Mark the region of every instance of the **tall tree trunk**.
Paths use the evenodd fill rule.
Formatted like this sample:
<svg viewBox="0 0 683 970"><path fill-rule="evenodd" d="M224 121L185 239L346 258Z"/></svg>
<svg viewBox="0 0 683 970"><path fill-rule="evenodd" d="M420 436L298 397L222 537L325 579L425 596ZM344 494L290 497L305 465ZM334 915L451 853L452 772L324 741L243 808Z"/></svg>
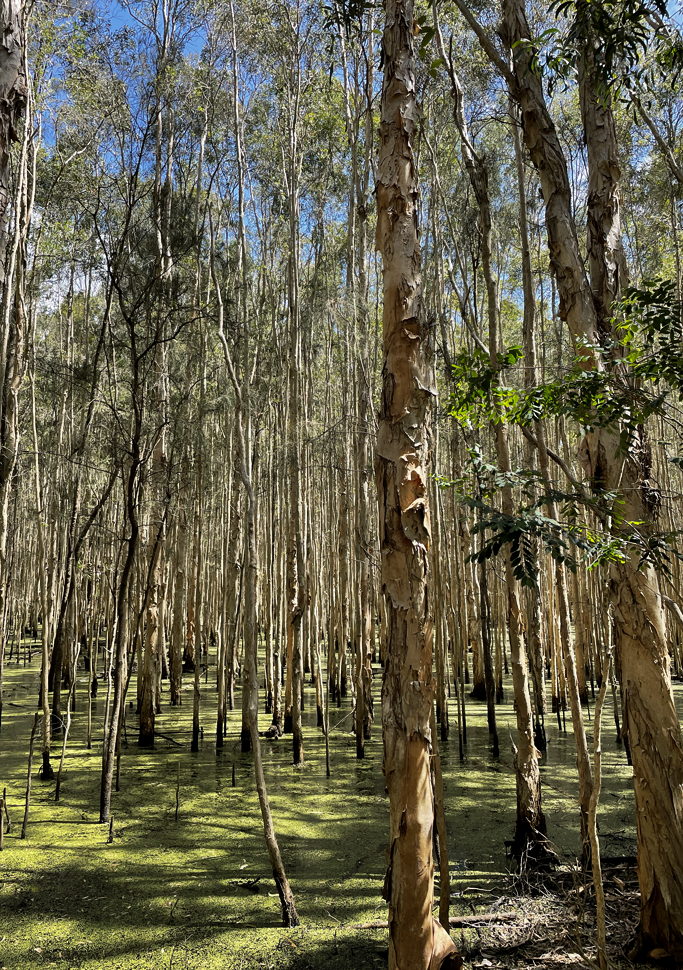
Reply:
<svg viewBox="0 0 683 970"><path fill-rule="evenodd" d="M4 0L1 10L2 42L0 46L0 379L0 652L4 649L6 626L9 567L7 552L10 524L10 499L20 442L19 429L19 397L26 365L27 330L23 306L23 285L29 213L27 186L30 125L25 125L19 162L12 183L11 144L16 141L26 106L27 86L25 57L24 0ZM12 208L14 208L14 239L9 241L9 228L12 221Z"/></svg>
<svg viewBox="0 0 683 970"><path fill-rule="evenodd" d="M639 553L634 549L625 561L611 566L611 591L626 700L626 715L633 761L638 843L638 870L641 895L640 950L662 947L676 959L683 959L683 844L683 744L672 691L661 599L656 575L651 567L639 568ZM545 204L550 254L560 296L560 314L566 321L573 340L583 342L584 369L604 367L600 358L585 347L599 342L605 318L604 295L618 280L618 250L613 237L614 195L610 204L607 182L616 180L614 171L597 171L591 164L590 195L592 235L588 245L594 259L603 237L605 268L594 273L595 296L584 267L572 211L571 193L564 155L544 98L540 76L530 68L528 51L523 46L511 72L462 0L456 0L489 55L507 80L510 93L522 110L525 142L540 176ZM585 471L598 487L618 490L624 500L619 513L625 522L653 523L656 507L650 476L651 459L647 442L637 433L626 456L621 453L619 430L595 427L586 437L579 454ZM503 33L509 49L530 37L523 0L505 0ZM591 132L592 122L586 114L586 136L597 159L614 161L609 145L599 143L608 132Z"/></svg>
<svg viewBox="0 0 683 970"><path fill-rule="evenodd" d="M541 789L537 750L535 746L526 654L523 639L524 626L519 598L519 587L513 571L511 546L505 545L505 573L508 601L508 626L518 734L515 758L517 789L517 818L513 851L522 864L530 856L546 857L545 820L541 805ZM489 364L494 375L493 383L497 383L500 366L498 359L498 291L492 263L492 219L488 183L488 174L485 159L477 153L470 138L465 119L462 88L449 56L447 62L451 83L454 119L459 131L463 155L470 180L478 204L482 268L487 290ZM507 428L500 413L491 428L496 444L498 468L506 476L511 472ZM504 485L501 490L502 514L513 517L512 487ZM490 669L490 646L486 630L482 640L482 656ZM483 590L481 618L483 628L488 615L487 598ZM494 690L492 672L489 668L485 693L492 695ZM438 30L439 45L442 57L446 58L445 49Z"/></svg>
<svg viewBox="0 0 683 970"><path fill-rule="evenodd" d="M372 110L374 67L373 39L374 35L374 13L370 10L367 33L368 56L365 83L365 152L363 169L357 171L358 243L358 294L361 345L359 359L360 386L358 390L358 401L360 426L357 441L357 455L359 479L358 511L360 591L359 644L359 674L357 686L357 757L364 757L364 742L370 738L374 714L372 691L372 664L373 642L371 594L373 586L373 575L370 567L371 547L369 478L368 471L370 434L373 419L370 344L369 336L371 329L368 302L367 243L367 213L373 145L373 115Z"/></svg>
<svg viewBox="0 0 683 970"><path fill-rule="evenodd" d="M252 440L250 398L251 367L248 312L246 303L247 287L247 257L244 218L244 168L242 132L239 110L240 98L235 10L230 2L235 136L237 148L239 196L239 264L242 301L242 318L243 380L239 383L224 330L224 309L220 286L215 274L213 236L211 242L211 272L216 291L219 310L218 336L222 346L226 368L235 393L236 405L235 428L238 446L239 471L247 496L246 521L246 558L244 574L244 617L243 632L244 654L242 751L253 749L255 776L267 847L273 873L281 904L283 924L288 927L297 926L299 922L291 889L288 882L276 837L268 799L258 731L257 618L257 600L259 565L257 533L258 495L252 478L255 462ZM244 736L245 726L249 732L249 745Z"/></svg>
<svg viewBox="0 0 683 970"><path fill-rule="evenodd" d="M187 547L187 537L188 533L186 500L189 471L189 450L185 447L181 464L178 498L178 512L176 524L176 540L173 615L170 640L169 674L170 684L170 702L172 706L182 706L182 675L183 647L185 631L185 599L187 587L186 573L188 564Z"/></svg>
<svg viewBox="0 0 683 970"><path fill-rule="evenodd" d="M140 422L137 420L131 448L133 456L126 479L126 516L130 531L127 543L126 557L119 582L116 598L115 641L115 653L113 658L114 668L113 699L109 718L105 717L106 736L103 741L103 761L100 796L100 822L109 822L111 797L117 745L119 736L121 713L125 698L125 674L129 637L129 595L131 575L135 559L139 535L138 504L140 460L139 448Z"/></svg>
<svg viewBox="0 0 683 970"><path fill-rule="evenodd" d="M454 959L455 947L448 934L433 917L433 846L434 798L430 776L431 740L430 719L434 695L432 668L433 619L431 615L427 577L428 550L431 536L428 502L428 476L431 406L434 392L429 337L422 298L421 267L418 220L419 192L413 146L419 115L416 94L412 0L387 0L383 45L385 66L382 89L377 196L377 247L383 256L384 296L383 337L384 361L376 462L382 580L387 612L387 650L382 690L382 719L384 739L384 769L390 802L390 844L384 894L389 906L389 970L436 970Z"/></svg>

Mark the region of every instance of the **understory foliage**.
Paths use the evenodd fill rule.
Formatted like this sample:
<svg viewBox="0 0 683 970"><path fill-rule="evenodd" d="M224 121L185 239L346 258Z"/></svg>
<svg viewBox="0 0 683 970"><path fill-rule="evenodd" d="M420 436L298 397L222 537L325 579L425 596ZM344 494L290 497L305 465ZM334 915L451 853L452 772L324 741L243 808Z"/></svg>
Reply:
<svg viewBox="0 0 683 970"><path fill-rule="evenodd" d="M683 392L683 304L677 298L672 280L644 280L641 287L628 287L615 309L615 326L620 339L593 346L580 345L570 367L556 379L527 388L501 382L500 374L514 376L514 368L523 358L523 347L513 346L498 354L494 368L484 350L459 350L452 364L453 390L450 397L450 413L471 440L473 431L501 422L524 428L553 419L569 419L580 429L590 431L597 427L613 430L619 435L618 454L627 455L639 430L655 415L667 423L671 437L658 443L664 447L663 459L681 468L682 456L667 453L683 446L679 422L666 420L677 413ZM544 489L541 474L530 467L506 474L485 459L478 442L468 449L470 475L455 481L436 476L441 487L455 487L464 504L477 515L472 532L482 534L482 541L472 560L480 563L498 554L505 543L511 546L516 578L524 585L535 589L539 577L535 539L541 540L544 552L573 571L580 565L591 569L600 564L624 560L635 547L641 564L652 563L671 580L671 558L681 559L677 544L681 529L639 531L640 522L623 519L619 491L608 491L597 483L568 482L569 488ZM495 504L495 495L505 486L513 487L520 503L514 516L504 514ZM604 365L602 370L584 369L588 350L599 353ZM560 509L561 520L543 513L551 507Z"/></svg>

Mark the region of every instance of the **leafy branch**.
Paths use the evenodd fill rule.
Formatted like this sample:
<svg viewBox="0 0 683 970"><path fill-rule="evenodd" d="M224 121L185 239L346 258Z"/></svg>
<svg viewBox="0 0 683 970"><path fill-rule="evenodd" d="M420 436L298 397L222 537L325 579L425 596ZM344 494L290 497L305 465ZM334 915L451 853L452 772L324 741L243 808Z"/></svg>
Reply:
<svg viewBox="0 0 683 970"><path fill-rule="evenodd" d="M466 476L453 480L436 475L436 483L443 488L454 488L459 501L476 514L471 533L481 535L481 545L468 558L469 562L481 563L498 555L505 545L509 545L514 576L524 586L534 588L538 580L536 545L540 542L544 552L574 572L581 564L590 570L598 566L626 561L632 550L638 550L640 568L649 563L669 576L672 555L683 562L683 555L674 547L679 532L642 533L639 522L629 522L619 517L620 498L616 492L602 492L590 501L578 491L545 488L539 472L521 469L504 473L484 457L478 445L468 449L470 467L474 474L476 489L472 490L472 476ZM505 486L517 488L520 500L513 515L504 514L495 504L495 495ZM584 518L590 510L601 520L611 515L614 531L593 527ZM544 510L559 508L560 519Z"/></svg>
<svg viewBox="0 0 683 970"><path fill-rule="evenodd" d="M615 309L614 331L618 337L596 348L602 356L603 370L583 370L583 348L579 348L570 373L527 391L501 384L500 377L521 359L521 348L514 346L499 355L494 368L485 352L460 351L453 364L454 388L448 411L465 429L503 421L524 426L556 416L568 415L588 431L596 427L609 428L619 435L618 453L626 454L638 427L653 414L661 414L670 394L683 395L683 304L676 299L672 281L656 279L628 289ZM626 521L620 513L621 495L595 488L592 496L580 488L569 491L548 488L536 472L520 470L504 474L484 457L478 444L469 449L470 463L477 485L473 495L469 476L453 481L436 479L442 487L454 487L462 503L477 513L473 531L482 535L481 547L470 558L478 563L498 554L503 546L510 545L514 575L525 586L536 584L535 544L540 540L546 553L575 571L579 562L591 568L601 563L622 562L636 550L641 568L646 563L669 575L671 557L683 558L674 546L680 533L643 531L641 522ZM495 505L495 494L504 487L515 488L521 498L514 515L503 514ZM611 528L595 529L585 521L587 511ZM683 457L673 456L668 460L683 468ZM655 394L645 391L646 383L658 384ZM546 512L560 507L560 519Z"/></svg>
<svg viewBox="0 0 683 970"><path fill-rule="evenodd" d="M683 43L679 31L668 22L667 0L599 0L552 0L548 10L554 14L558 25L548 28L535 37L521 41L516 46L515 55L526 54L529 60L529 69L546 77L551 90L559 82L566 90L575 80L579 58L591 56L591 69L595 72L601 89L615 93L621 88L632 90L646 88L649 75L655 67L667 75L674 85L683 67ZM654 58L650 54L654 47Z"/></svg>

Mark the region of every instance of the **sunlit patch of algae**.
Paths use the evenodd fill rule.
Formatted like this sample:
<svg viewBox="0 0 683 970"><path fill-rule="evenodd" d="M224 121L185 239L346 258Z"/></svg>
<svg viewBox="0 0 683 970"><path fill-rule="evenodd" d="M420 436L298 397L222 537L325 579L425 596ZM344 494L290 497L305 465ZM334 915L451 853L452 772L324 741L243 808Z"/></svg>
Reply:
<svg viewBox="0 0 683 970"><path fill-rule="evenodd" d="M77 702L59 803L54 802L54 782L44 784L34 775L28 839L20 841L28 742L34 709L38 671L35 660L31 667L6 667L4 724L0 736L0 787L7 786L12 828L0 858L0 968L19 970L41 967L116 970L155 970L179 968L318 968L375 968L386 964L387 931L353 926L386 918L381 894L389 823L377 725L364 762L356 761L348 699L341 708L331 707L331 779L326 779L324 740L315 725L314 691L308 686L305 719L305 767L292 767L290 738L262 742L271 804L280 845L301 920L298 929L283 929L265 848L250 756L239 752L240 703L230 715L226 747L215 751L215 688L202 684L203 741L199 754L190 754L191 693L187 690L182 708L170 708L166 691L156 728L182 746L160 737L153 751L137 749L134 710L127 710L128 746L123 747L120 792L113 794L114 843L107 844L108 827L98 822L103 690L93 706L93 750L85 750L86 674L79 672ZM467 759L460 763L454 701L450 740L440 744L449 835L452 914L484 911L494 901L515 891L504 844L513 834L515 790L508 730L514 731L515 718L509 703L498 708L502 755L495 761L489 754L484 705L468 703ZM574 738L548 719L550 745L541 770L549 835L561 853L572 858L578 849ZM602 839L617 855L633 850L635 835L629 770L606 711L604 777L600 819ZM375 670L376 711L382 671ZM271 718L261 714L260 729L265 732ZM53 761L56 768L60 743L54 742Z"/></svg>

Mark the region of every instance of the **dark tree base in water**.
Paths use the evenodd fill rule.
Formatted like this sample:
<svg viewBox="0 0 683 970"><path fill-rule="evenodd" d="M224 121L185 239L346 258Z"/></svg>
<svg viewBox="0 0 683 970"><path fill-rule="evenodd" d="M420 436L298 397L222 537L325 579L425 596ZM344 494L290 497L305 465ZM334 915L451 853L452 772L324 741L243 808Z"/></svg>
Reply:
<svg viewBox="0 0 683 970"><path fill-rule="evenodd" d="M296 909L293 897L291 893L291 889L287 886L288 892L284 891L282 882L274 872L274 877L279 896L280 897L283 926L287 928L293 928L300 925L300 921Z"/></svg>
<svg viewBox="0 0 683 970"><path fill-rule="evenodd" d="M506 842L506 847L509 847L511 857L517 861L519 873L531 870L550 870L555 868L560 861L558 856L548 839L545 832L534 828L527 822L518 818L514 838L511 843ZM542 816L541 829L545 830L545 820Z"/></svg>
<svg viewBox="0 0 683 970"><path fill-rule="evenodd" d="M536 747L539 751L544 752L547 750L547 740L544 722L537 720L534 727L534 742Z"/></svg>
<svg viewBox="0 0 683 970"><path fill-rule="evenodd" d="M47 782L54 780L55 774L50 762L50 757L49 752L43 752L43 762L39 775L40 781Z"/></svg>

